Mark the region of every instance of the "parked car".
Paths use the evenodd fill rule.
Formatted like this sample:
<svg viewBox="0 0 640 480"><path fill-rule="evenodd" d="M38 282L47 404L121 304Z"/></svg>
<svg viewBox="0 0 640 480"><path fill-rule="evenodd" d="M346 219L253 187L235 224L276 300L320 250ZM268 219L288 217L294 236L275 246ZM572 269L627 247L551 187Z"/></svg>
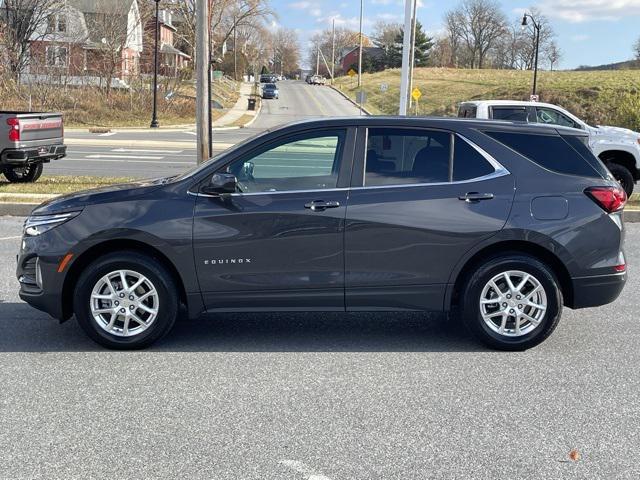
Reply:
<svg viewBox="0 0 640 480"><path fill-rule="evenodd" d="M278 99L279 97L279 91L276 85L272 83L268 83L263 86L262 91L262 98L265 99Z"/></svg>
<svg viewBox="0 0 640 480"><path fill-rule="evenodd" d="M277 76L272 74L262 74L260 77L260 83L273 83L277 82Z"/></svg>
<svg viewBox="0 0 640 480"><path fill-rule="evenodd" d="M635 182L640 179L640 133L628 129L606 126L591 126L568 111L556 105L545 103L502 100L464 102L459 106L458 117L519 121L577 128L584 130L589 135L589 145L595 155L600 158L623 187L629 197L633 193Z"/></svg>
<svg viewBox="0 0 640 480"><path fill-rule="evenodd" d="M296 123L255 137L178 176L86 191L53 199L36 208L25 222L17 270L21 299L63 321L75 314L82 328L95 342L116 349L142 348L152 344L172 328L182 304L192 319L204 312L253 311L456 311L478 338L495 349L522 350L544 341L556 327L564 306L575 309L607 304L617 298L626 282L622 213L627 196L599 159L585 146L587 132L569 128L475 120L386 117L356 117Z"/></svg>
<svg viewBox="0 0 640 480"><path fill-rule="evenodd" d="M0 134L0 172L11 182L34 182L41 176L44 163L66 156L66 147L63 142L64 132L62 113L35 113L12 111L0 111L0 125L6 125L5 134Z"/></svg>

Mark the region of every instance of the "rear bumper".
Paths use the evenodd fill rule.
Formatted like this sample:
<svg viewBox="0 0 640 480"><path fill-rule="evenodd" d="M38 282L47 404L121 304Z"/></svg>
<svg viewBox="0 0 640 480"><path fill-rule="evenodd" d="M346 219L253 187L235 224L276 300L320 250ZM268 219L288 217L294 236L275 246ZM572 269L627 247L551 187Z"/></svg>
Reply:
<svg viewBox="0 0 640 480"><path fill-rule="evenodd" d="M616 300L622 291L626 282L627 275L624 271L623 273L599 276L575 278L572 279L573 293L572 303L566 305L573 309L593 307L604 305L612 302Z"/></svg>
<svg viewBox="0 0 640 480"><path fill-rule="evenodd" d="M0 155L0 163L4 165L23 165L36 162L54 160L66 156L67 145L58 144L54 145L47 145L36 147L31 147L20 149L5 149Z"/></svg>

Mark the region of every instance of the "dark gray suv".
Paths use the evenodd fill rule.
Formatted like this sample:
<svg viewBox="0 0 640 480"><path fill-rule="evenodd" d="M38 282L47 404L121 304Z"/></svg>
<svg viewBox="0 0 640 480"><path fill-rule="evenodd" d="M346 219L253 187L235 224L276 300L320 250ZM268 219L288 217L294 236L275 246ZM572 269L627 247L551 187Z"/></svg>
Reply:
<svg viewBox="0 0 640 480"><path fill-rule="evenodd" d="M59 198L39 206L26 221L17 270L21 299L63 321L74 315L89 336L104 346L121 349L146 347L172 329L182 303L191 318L205 312L254 311L456 311L479 339L495 349L522 350L542 342L556 328L563 307L582 308L606 304L616 299L626 282L622 215L626 194L587 147L582 130L477 120L379 117L336 119L299 123L260 135L179 176L82 192Z"/></svg>

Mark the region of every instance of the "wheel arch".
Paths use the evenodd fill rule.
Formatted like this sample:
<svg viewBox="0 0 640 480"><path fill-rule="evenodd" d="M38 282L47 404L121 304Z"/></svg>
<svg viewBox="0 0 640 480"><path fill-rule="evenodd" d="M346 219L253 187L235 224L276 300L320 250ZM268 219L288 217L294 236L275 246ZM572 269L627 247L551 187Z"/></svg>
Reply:
<svg viewBox="0 0 640 480"><path fill-rule="evenodd" d="M614 163L622 166L628 169L631 173L634 179L636 180L640 179L640 172L637 167L635 156L630 152L618 149L613 149L611 150L605 150L598 155L601 160L606 163Z"/></svg>
<svg viewBox="0 0 640 480"><path fill-rule="evenodd" d="M94 245L81 253L71 264L64 280L62 292L62 311L64 320L70 318L73 313L73 294L79 277L82 271L91 263L100 257L111 253L128 251L145 255L151 257L160 262L169 272L178 286L178 290L180 302L189 307L188 298L183 280L173 262L163 253L152 245L138 240L128 239L110 239Z"/></svg>
<svg viewBox="0 0 640 480"><path fill-rule="evenodd" d="M492 257L511 253L522 254L534 257L549 266L557 277L563 296L565 305L569 306L573 305L573 285L569 271L558 255L549 249L539 244L524 240L502 240L481 248L466 259L455 275L455 280L449 284L445 298L445 310L451 309L459 304L460 293L469 274L483 262Z"/></svg>

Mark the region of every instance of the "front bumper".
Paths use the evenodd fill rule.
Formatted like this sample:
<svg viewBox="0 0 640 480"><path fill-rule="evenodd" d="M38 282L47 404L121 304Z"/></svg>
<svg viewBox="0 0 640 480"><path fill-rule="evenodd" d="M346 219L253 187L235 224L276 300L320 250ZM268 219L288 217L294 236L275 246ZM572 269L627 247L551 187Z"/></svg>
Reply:
<svg viewBox="0 0 640 480"><path fill-rule="evenodd" d="M0 163L4 165L16 165L20 166L31 163L43 161L47 162L53 160L65 157L67 148L66 145L57 144L55 145L49 145L19 149L5 149L0 155Z"/></svg>
<svg viewBox="0 0 640 480"><path fill-rule="evenodd" d="M566 306L576 309L600 306L611 303L616 300L622 291L625 285L627 277L626 272L614 274L597 276L574 278L572 279L573 295L572 302Z"/></svg>

